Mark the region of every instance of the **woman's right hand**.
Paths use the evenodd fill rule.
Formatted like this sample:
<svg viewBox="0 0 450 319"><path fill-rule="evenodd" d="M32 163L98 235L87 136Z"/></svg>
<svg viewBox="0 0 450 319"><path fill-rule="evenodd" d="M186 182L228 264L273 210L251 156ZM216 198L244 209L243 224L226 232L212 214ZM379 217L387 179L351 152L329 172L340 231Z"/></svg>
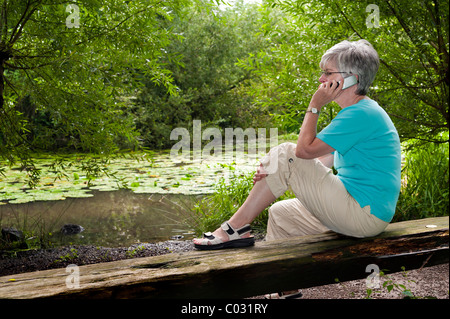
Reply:
<svg viewBox="0 0 450 319"><path fill-rule="evenodd" d="M310 102L310 107L313 107L319 110L325 105L333 101L343 92L342 88L343 86L337 84L337 80L333 80L329 82L325 82L320 84L317 90L314 94Z"/></svg>

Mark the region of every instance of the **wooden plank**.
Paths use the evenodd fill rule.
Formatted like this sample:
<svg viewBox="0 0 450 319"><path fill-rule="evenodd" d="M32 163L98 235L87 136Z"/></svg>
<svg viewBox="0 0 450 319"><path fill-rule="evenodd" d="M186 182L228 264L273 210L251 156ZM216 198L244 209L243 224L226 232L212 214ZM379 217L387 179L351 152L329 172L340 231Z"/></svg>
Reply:
<svg viewBox="0 0 450 319"><path fill-rule="evenodd" d="M73 283L66 284L66 280L72 276L65 268L34 272L0 277L0 298L241 298L271 292L310 287L334 282L337 277L341 281L365 278L369 275L365 271L367 265L375 264L392 272L399 271L402 266L411 269L448 262L448 233L449 217L440 217L390 224L385 232L374 238L356 239L343 236L330 232L318 235L298 237L272 242L260 242L250 248L215 251L197 251L123 260L112 262L79 266L79 288L72 288ZM426 225L436 225L431 229Z"/></svg>

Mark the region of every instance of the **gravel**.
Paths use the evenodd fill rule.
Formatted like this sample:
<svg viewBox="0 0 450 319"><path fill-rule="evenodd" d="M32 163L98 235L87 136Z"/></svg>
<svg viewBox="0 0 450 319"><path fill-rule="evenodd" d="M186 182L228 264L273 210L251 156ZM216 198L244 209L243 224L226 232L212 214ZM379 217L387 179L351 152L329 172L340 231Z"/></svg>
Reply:
<svg viewBox="0 0 450 319"><path fill-rule="evenodd" d="M183 252L194 250L194 246L191 240L172 240L158 243L145 243L135 244L128 247L110 248L94 246L70 246L52 249L20 251L13 253L0 253L0 276L56 268L63 268L70 264L82 265L119 260L123 259L153 256L170 253ZM449 299L449 263L440 265L382 276L380 282L380 288L373 290L369 298L377 299L399 299L407 297ZM302 299L362 299L368 297L366 283L366 279L358 280L309 288L300 290L303 294ZM261 299L265 296L256 296L251 299ZM389 292L387 286L392 285L393 289ZM386 287L382 287L384 282L387 282Z"/></svg>
<svg viewBox="0 0 450 319"><path fill-rule="evenodd" d="M369 297L366 284L366 279L350 281L339 283L301 289L302 295L301 299L364 299L368 298L373 299L401 299L416 298L420 299L424 298L439 299L449 299L449 263L439 265L385 275L380 277L380 287L373 290ZM254 299L261 299L265 296L258 296ZM392 284L392 290L387 290ZM386 287L382 286L386 281Z"/></svg>

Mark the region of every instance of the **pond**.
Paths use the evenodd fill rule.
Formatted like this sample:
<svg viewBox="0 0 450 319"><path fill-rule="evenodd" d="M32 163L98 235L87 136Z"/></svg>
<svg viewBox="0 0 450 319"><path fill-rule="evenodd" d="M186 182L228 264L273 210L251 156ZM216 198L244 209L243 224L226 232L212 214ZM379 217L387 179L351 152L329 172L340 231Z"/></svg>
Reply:
<svg viewBox="0 0 450 319"><path fill-rule="evenodd" d="M138 194L126 189L112 191L92 191L92 198L68 198L62 201L38 201L21 204L10 204L0 206L0 219L2 223L9 226L13 225L17 229L24 229L28 232L47 238L54 246L73 244L85 244L109 247L126 247L135 243L148 242L157 242L172 239L189 239L194 236L188 220L192 218L190 211L193 205L198 199L199 195L164 194ZM68 224L81 225L84 229L81 233L73 235L63 235L60 230L63 226Z"/></svg>
<svg viewBox="0 0 450 319"><path fill-rule="evenodd" d="M236 171L245 172L256 167L256 159L236 161L219 160L212 157L199 162L185 161L181 158L170 158L168 151L149 155L145 153L134 153L129 156L113 158L106 163L102 163L94 157L73 155L62 158L67 162L63 168L52 166L56 158L51 155L42 155L35 159L36 166L41 170L41 179L39 185L33 189L28 186L26 173L18 167L9 168L4 166L4 176L0 176L0 204L18 204L43 200L62 200L69 198L92 197L92 190L107 191L117 190L125 186L135 193L180 194L211 194L214 190L214 186L220 178L230 176ZM87 176L81 169L89 159L109 173L96 178ZM68 165L69 161L74 164Z"/></svg>
<svg viewBox="0 0 450 319"><path fill-rule="evenodd" d="M76 164L64 166L64 178L53 165L55 158L50 155L41 155L36 158L36 166L41 169L41 182L35 189L28 187L25 173L17 167L6 167L3 163L4 176L0 176L0 226L27 230L29 232L45 234L51 233L50 239L58 245L72 243L114 247L130 245L139 242L154 242L177 238L182 239L190 239L194 235L189 222L192 218L192 207L203 195L214 193L214 187L221 178L233 178L233 176L255 170L259 158L265 152L249 156L236 156L230 159L210 156L199 161L187 161L182 158L175 158L167 152L158 153L138 153L131 156L119 157L109 161L104 165L112 175L89 179L84 174L77 162L83 163L80 155L71 155L70 160ZM78 235L62 236L59 230L65 224L78 224L85 230ZM127 185L127 189L123 189L120 185Z"/></svg>

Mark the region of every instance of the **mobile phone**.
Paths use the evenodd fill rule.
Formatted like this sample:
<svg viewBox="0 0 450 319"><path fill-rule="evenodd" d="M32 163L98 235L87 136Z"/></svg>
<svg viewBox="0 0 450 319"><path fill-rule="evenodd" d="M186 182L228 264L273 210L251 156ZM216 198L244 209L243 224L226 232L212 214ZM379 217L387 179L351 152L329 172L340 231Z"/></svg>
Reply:
<svg viewBox="0 0 450 319"><path fill-rule="evenodd" d="M349 87L353 86L358 83L358 80L355 75L351 75L351 76L344 78L344 82L342 90L349 88ZM338 82L338 88L339 86L339 85L341 81Z"/></svg>

